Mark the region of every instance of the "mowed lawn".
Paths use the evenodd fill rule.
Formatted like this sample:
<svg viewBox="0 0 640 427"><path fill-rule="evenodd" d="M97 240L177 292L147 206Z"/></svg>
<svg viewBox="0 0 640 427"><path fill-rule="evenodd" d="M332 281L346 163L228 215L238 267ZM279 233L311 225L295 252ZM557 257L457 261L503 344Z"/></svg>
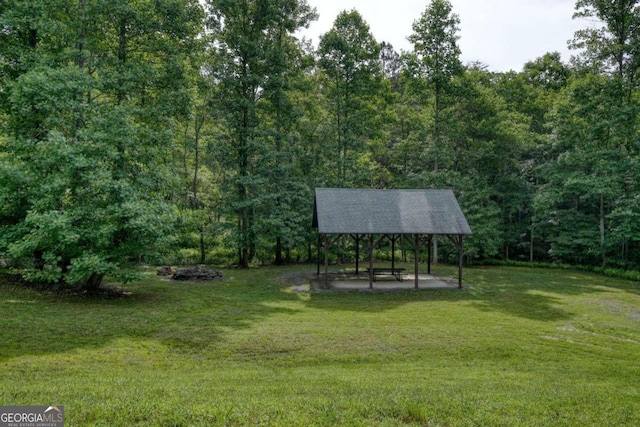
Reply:
<svg viewBox="0 0 640 427"><path fill-rule="evenodd" d="M204 426L212 425L481 426L640 426L640 284L577 272L526 268L480 267L465 269L466 289L405 291L394 293L339 292L293 292L281 276L313 270L313 266L223 271L227 281L195 284L169 282L148 271L143 282L126 286L133 295L119 299L90 299L46 294L5 284L0 287L0 405L63 405L68 426ZM442 274L453 274L453 270L440 267Z"/></svg>

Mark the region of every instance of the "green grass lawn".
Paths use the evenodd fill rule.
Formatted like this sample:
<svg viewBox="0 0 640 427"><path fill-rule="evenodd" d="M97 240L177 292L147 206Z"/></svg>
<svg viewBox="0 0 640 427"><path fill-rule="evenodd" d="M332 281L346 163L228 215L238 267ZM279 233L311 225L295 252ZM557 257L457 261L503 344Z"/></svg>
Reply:
<svg viewBox="0 0 640 427"><path fill-rule="evenodd" d="M90 299L39 293L31 289L0 284L0 405L64 405L67 426L347 425L378 426L420 425L433 426L519 425L552 426L640 426L640 284L569 271L498 267L465 269L465 282L469 287L462 290L425 290L390 293L339 292L293 293L280 276L312 267L223 270L227 281L195 284L175 283L158 278L151 269L143 282L126 287L133 295L119 299ZM440 267L446 275L454 272Z"/></svg>

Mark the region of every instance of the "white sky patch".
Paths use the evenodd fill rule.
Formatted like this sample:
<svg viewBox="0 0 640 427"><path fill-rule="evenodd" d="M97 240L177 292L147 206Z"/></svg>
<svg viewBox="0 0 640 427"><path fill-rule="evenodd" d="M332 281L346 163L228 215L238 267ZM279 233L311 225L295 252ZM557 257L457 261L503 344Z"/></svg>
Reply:
<svg viewBox="0 0 640 427"><path fill-rule="evenodd" d="M526 62L534 60L548 52L560 51L564 61L568 61L575 52L568 50L567 43L572 38L576 30L588 27L589 23L579 19L573 20L575 0L450 0L454 11L461 19L459 45L462 52L461 58L464 63L479 61L493 71L520 71ZM406 38L413 32L412 24L425 10L430 1L400 0L389 1L375 0L308 0L309 4L317 9L320 16L308 29L300 32L317 46L320 35L328 32L340 11L355 9L361 14L370 27L372 33L378 42L385 41L392 44L397 51L413 49Z"/></svg>

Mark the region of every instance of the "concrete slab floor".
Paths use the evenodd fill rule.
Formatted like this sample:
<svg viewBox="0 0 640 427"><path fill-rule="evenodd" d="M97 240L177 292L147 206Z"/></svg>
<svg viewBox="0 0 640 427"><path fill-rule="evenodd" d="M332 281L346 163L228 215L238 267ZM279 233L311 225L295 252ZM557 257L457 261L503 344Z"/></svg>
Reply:
<svg viewBox="0 0 640 427"><path fill-rule="evenodd" d="M373 289L369 289L369 277L365 274L356 275L336 274L330 274L326 281L323 274L316 276L313 281L313 288L319 290L347 290L378 291L410 289L415 289L415 274L404 274L403 281L398 281L393 276L385 277L377 277L373 284ZM419 274L418 279L418 289L458 289L458 284L457 279L450 277L443 277L425 274Z"/></svg>

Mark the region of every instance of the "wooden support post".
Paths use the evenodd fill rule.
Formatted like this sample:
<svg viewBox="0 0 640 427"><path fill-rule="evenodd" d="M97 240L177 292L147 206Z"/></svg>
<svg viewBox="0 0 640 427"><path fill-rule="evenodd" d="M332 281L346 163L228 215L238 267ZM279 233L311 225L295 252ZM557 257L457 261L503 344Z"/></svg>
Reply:
<svg viewBox="0 0 640 427"><path fill-rule="evenodd" d="M427 242L428 251L427 256L427 274L431 275L431 266L432 252L432 248L431 244L432 238L429 238Z"/></svg>
<svg viewBox="0 0 640 427"><path fill-rule="evenodd" d="M463 256L464 240L464 236L460 234L459 239L459 245L458 249L459 253L459 261L458 282L458 288L461 289L462 287L463 264Z"/></svg>
<svg viewBox="0 0 640 427"><path fill-rule="evenodd" d="M438 265L439 261L438 240L437 236L434 235L432 240L433 252L433 263L434 265Z"/></svg>
<svg viewBox="0 0 640 427"><path fill-rule="evenodd" d="M374 274L373 265L374 253L373 255L374 247L374 236L375 235L371 234L369 240L369 289L373 289L373 280Z"/></svg>
<svg viewBox="0 0 640 427"><path fill-rule="evenodd" d="M392 253L392 257L391 264L392 272L395 268L395 248L396 236L394 233L391 237L392 249L391 248Z"/></svg>
<svg viewBox="0 0 640 427"><path fill-rule="evenodd" d="M458 288L462 288L463 266L463 259L464 239L464 235L446 235L451 240L458 251Z"/></svg>
<svg viewBox="0 0 640 427"><path fill-rule="evenodd" d="M360 274L359 273L359 261L360 255L359 251L360 247L360 235L358 234L355 235L356 251L355 263L356 265L356 275Z"/></svg>
<svg viewBox="0 0 640 427"><path fill-rule="evenodd" d="M320 274L321 254L321 252L322 238L320 234L318 234L317 245L317 257L316 255L317 261L317 276L321 275Z"/></svg>
<svg viewBox="0 0 640 427"><path fill-rule="evenodd" d="M328 251L329 253L329 238L327 234L325 234L325 242L324 246L325 256L325 265L324 280L325 288L327 287L328 279L328 272L329 256Z"/></svg>
<svg viewBox="0 0 640 427"><path fill-rule="evenodd" d="M419 289L419 250L420 246L419 235L415 233L414 244L414 264L415 283L414 285L415 289Z"/></svg>

